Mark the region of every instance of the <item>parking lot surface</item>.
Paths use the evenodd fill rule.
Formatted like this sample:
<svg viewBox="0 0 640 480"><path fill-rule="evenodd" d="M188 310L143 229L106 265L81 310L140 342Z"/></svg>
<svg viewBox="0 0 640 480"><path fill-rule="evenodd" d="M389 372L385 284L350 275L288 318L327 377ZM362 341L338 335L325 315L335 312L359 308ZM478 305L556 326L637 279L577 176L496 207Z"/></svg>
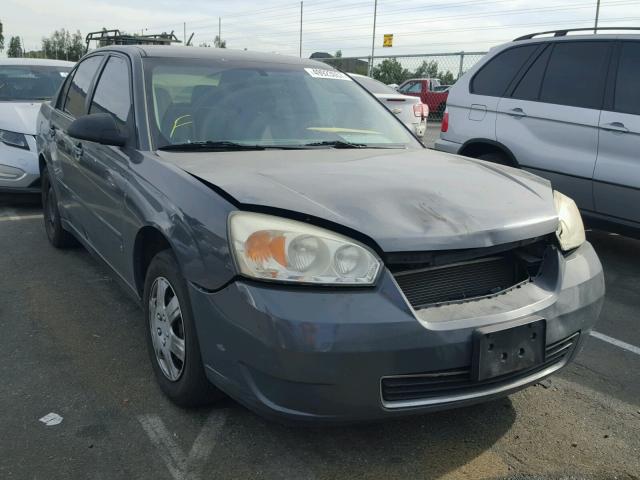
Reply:
<svg viewBox="0 0 640 480"><path fill-rule="evenodd" d="M0 199L0 341L2 386L0 404L0 479L119 479L152 478L162 480L230 478L298 479L531 478L640 478L640 241L598 232L589 235L604 264L608 297L595 336L590 337L577 361L557 375L508 398L466 408L374 424L337 427L288 427L265 421L229 399L207 409L187 411L172 406L155 385L144 342L145 326L138 305L128 298L102 265L81 248L58 252L47 244L39 206Z"/></svg>

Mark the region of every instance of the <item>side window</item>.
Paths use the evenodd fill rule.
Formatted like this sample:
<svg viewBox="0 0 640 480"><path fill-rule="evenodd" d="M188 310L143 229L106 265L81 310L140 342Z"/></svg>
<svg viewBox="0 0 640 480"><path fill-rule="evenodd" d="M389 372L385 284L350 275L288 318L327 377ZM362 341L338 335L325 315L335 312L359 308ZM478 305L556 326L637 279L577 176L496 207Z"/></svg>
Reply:
<svg viewBox="0 0 640 480"><path fill-rule="evenodd" d="M89 88L97 70L102 60L103 56L93 56L81 62L78 66L71 80L68 90L64 106L64 111L75 117L78 117L84 114L84 109L85 101Z"/></svg>
<svg viewBox="0 0 640 480"><path fill-rule="evenodd" d="M60 110L63 108L66 97L68 92L69 86L75 73L75 69L68 74L68 75L64 82L64 83L60 89L58 96L55 103L55 107Z"/></svg>
<svg viewBox="0 0 640 480"><path fill-rule="evenodd" d="M541 91L540 100L544 102L586 108L601 109L604 91L604 85L609 61L610 43L606 42L559 42L554 45L547 68Z"/></svg>
<svg viewBox="0 0 640 480"><path fill-rule="evenodd" d="M403 87L400 91L403 93L421 93L422 87L422 83L420 82L411 82Z"/></svg>
<svg viewBox="0 0 640 480"><path fill-rule="evenodd" d="M538 45L526 45L521 47L510 48L498 54L490 60L478 71L472 80L471 85L471 93L481 95L502 97L512 80L538 47Z"/></svg>
<svg viewBox="0 0 640 480"><path fill-rule="evenodd" d="M521 47L511 48L500 53L494 57L485 65L480 69L471 82L471 93L478 95L487 95L491 97L501 97L513 79L536 49L539 45L525 45Z"/></svg>
<svg viewBox="0 0 640 480"><path fill-rule="evenodd" d="M624 42L621 49L615 89L614 104L614 110L621 113L640 114L640 42Z"/></svg>
<svg viewBox="0 0 640 480"><path fill-rule="evenodd" d="M113 116L119 126L123 127L127 123L132 107L129 73L126 60L120 57L115 56L111 56L107 62L99 78L91 103L89 113L107 113Z"/></svg>
<svg viewBox="0 0 640 480"><path fill-rule="evenodd" d="M513 98L525 100L538 100L540 93L542 82L550 55L551 51L551 47L549 45L538 57L533 63L519 82L512 95Z"/></svg>

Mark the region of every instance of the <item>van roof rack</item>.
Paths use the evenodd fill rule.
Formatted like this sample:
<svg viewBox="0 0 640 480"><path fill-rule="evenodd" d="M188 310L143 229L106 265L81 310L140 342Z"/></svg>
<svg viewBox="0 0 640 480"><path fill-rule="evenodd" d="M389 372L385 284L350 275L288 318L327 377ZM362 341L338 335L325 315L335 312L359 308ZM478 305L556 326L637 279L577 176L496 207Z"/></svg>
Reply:
<svg viewBox="0 0 640 480"><path fill-rule="evenodd" d="M598 28L590 27L583 27L585 28L580 28L564 29L556 30L534 33L522 36L515 39L514 41L518 41L531 39L538 36L543 35L553 34L554 37L561 37L566 36L568 32L583 31L593 31L594 34L600 31L623 30L636 31L640 31L640 27L596 27Z"/></svg>
<svg viewBox="0 0 640 480"><path fill-rule="evenodd" d="M96 41L98 47L102 47L112 45L169 45L173 43L182 43L176 36L173 30L169 33L138 35L122 33L117 29L110 30L104 29L99 31L89 32L86 36L86 51L88 51L91 42Z"/></svg>

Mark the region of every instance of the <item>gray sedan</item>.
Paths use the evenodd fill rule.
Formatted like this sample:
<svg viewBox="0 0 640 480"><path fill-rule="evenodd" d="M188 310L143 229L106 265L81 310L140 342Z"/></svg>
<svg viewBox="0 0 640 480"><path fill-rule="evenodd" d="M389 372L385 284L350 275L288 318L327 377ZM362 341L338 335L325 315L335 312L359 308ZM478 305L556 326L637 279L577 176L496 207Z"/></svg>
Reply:
<svg viewBox="0 0 640 480"><path fill-rule="evenodd" d="M561 369L577 354L600 312L605 291L601 264L585 236L580 215L572 199L551 190L548 182L524 171L426 150L394 116L349 77L321 63L289 57L214 49L123 46L94 50L78 63L55 99L41 109L37 139L42 175L46 233L52 245L61 248L80 243L104 261L144 310L150 358L159 386L179 406L201 405L226 394L263 415L288 420L339 422L389 417L469 404L508 394Z"/></svg>

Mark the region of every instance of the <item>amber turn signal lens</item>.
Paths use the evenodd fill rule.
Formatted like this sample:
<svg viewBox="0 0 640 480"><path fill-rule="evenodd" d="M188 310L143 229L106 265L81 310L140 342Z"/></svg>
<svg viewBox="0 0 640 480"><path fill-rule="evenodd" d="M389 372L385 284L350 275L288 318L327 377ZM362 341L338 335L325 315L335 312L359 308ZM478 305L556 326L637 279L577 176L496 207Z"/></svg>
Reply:
<svg viewBox="0 0 640 480"><path fill-rule="evenodd" d="M267 231L257 231L250 235L245 244L247 257L257 262L262 262L272 258L281 265L287 267L287 262L285 252L285 237L281 235L275 235L271 232Z"/></svg>

